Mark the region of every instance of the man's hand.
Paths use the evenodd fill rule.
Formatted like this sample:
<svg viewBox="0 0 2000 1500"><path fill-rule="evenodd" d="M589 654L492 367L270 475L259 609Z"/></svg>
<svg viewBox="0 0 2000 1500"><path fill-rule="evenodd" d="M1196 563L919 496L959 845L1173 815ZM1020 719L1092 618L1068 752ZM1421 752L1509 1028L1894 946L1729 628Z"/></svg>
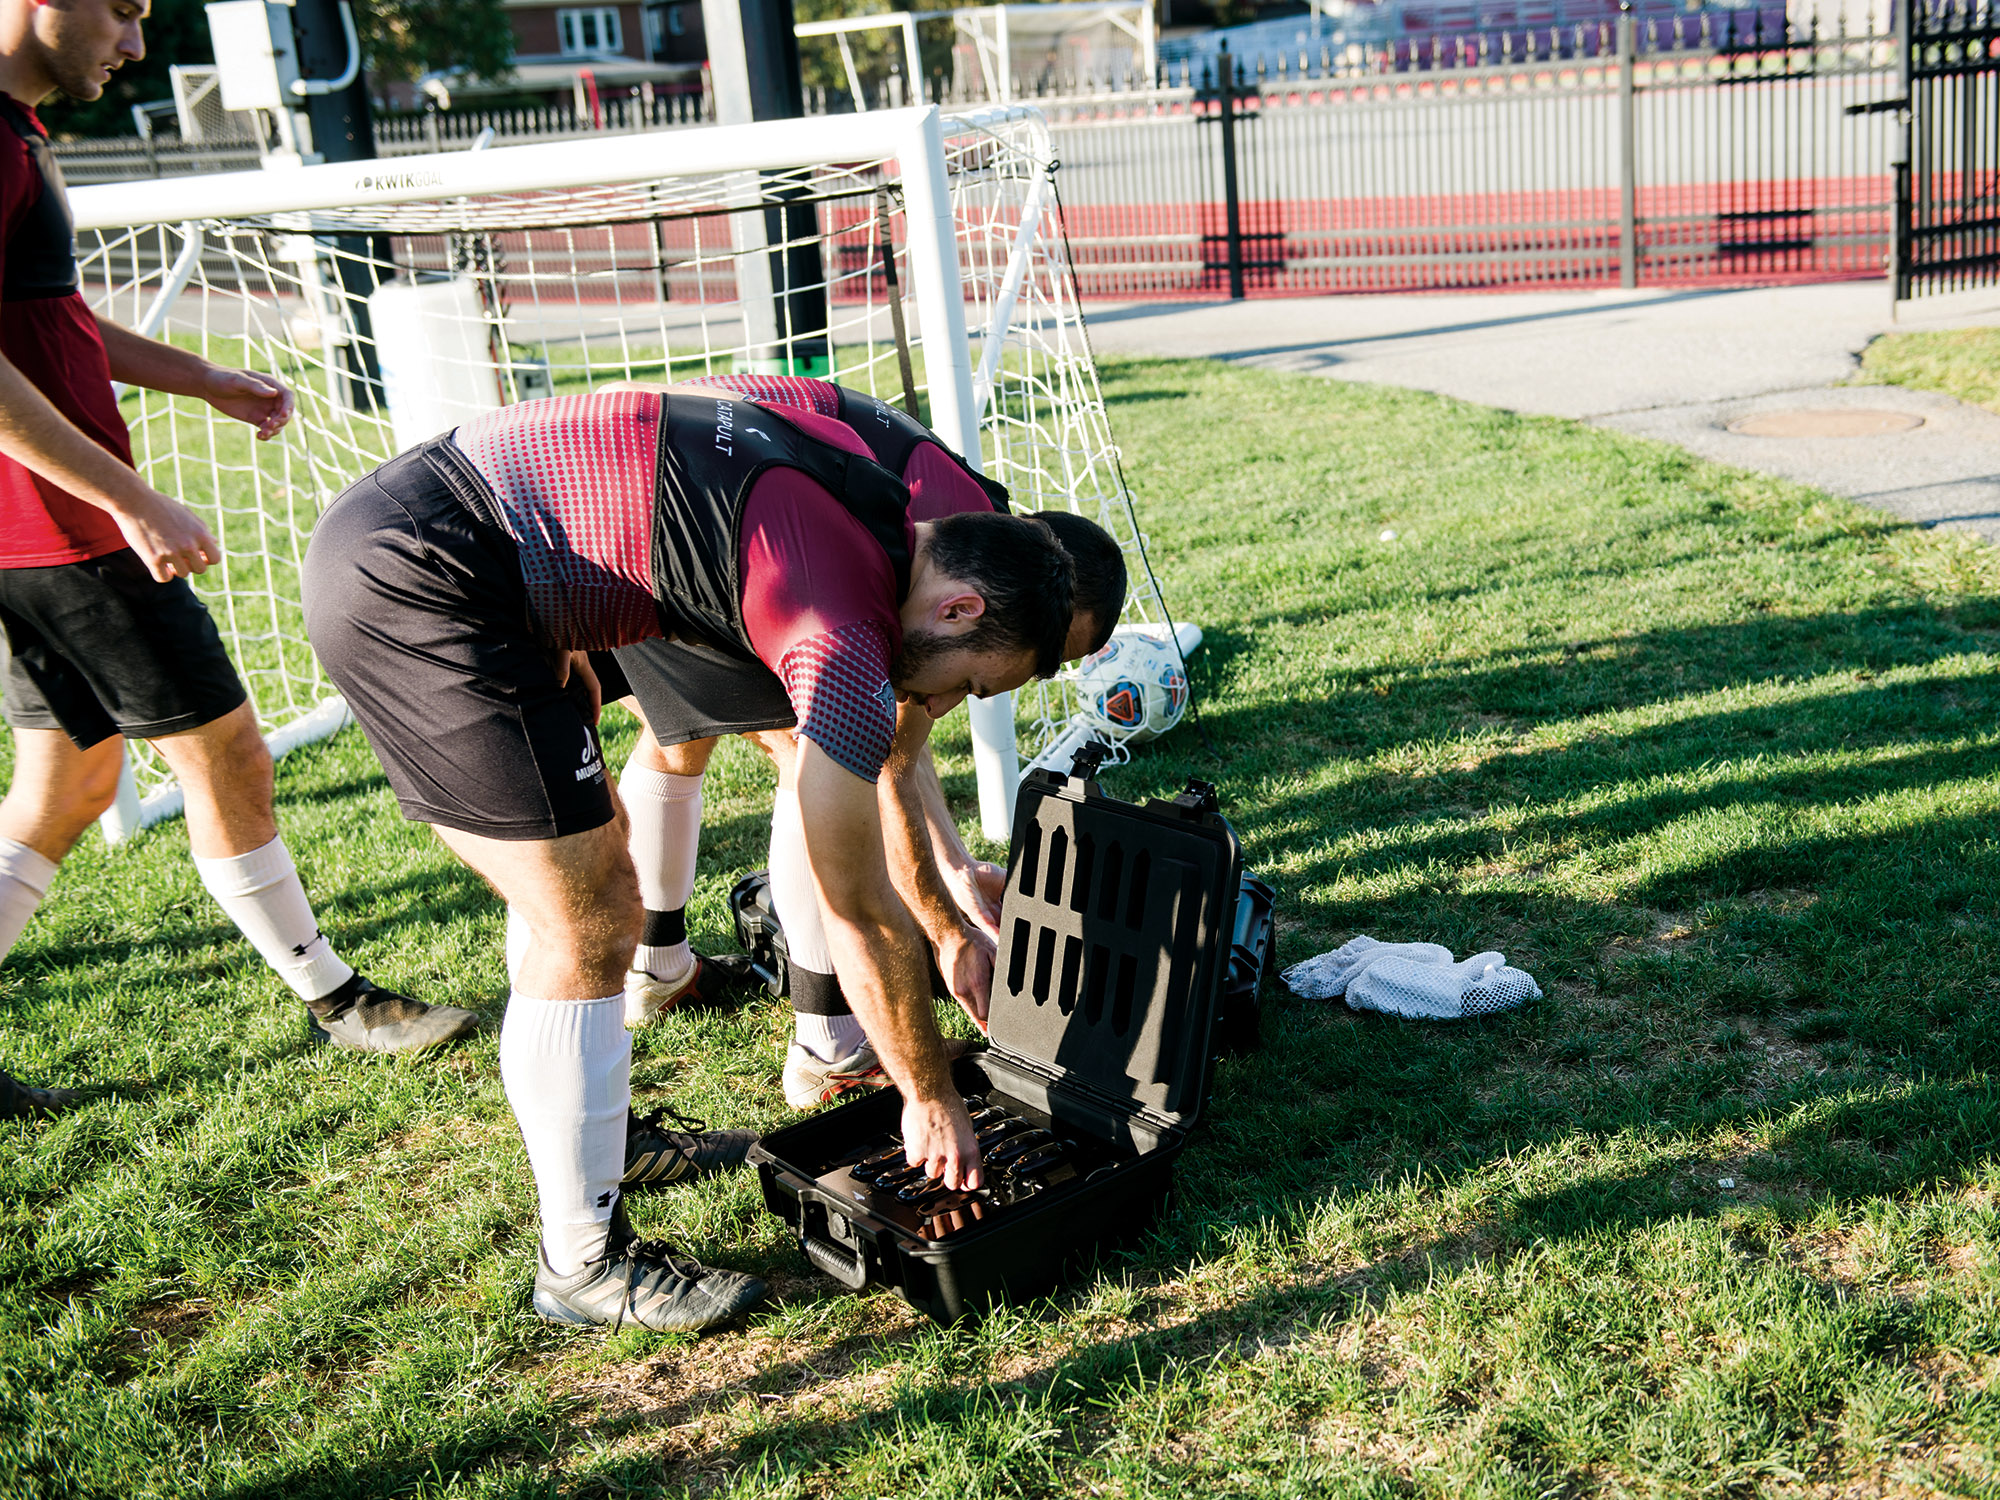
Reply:
<svg viewBox="0 0 2000 1500"><path fill-rule="evenodd" d="M926 1101L916 1099L906 1103L901 1117L906 1158L911 1165L923 1167L931 1178L942 1179L943 1185L950 1190L975 1189L983 1185L981 1162L974 1131L962 1100L955 1091L947 1091L944 1098Z"/></svg>
<svg viewBox="0 0 2000 1500"><path fill-rule="evenodd" d="M212 367L205 375L201 395L218 411L255 427L258 441L268 441L286 426L295 411L295 397L288 387L273 378L249 371Z"/></svg>
<svg viewBox="0 0 2000 1500"><path fill-rule="evenodd" d="M1005 868L983 860L969 859L962 865L941 863L941 872L954 901L968 921L975 923L997 942L999 934L999 918L1007 877Z"/></svg>
<svg viewBox="0 0 2000 1500"><path fill-rule="evenodd" d="M163 583L200 573L223 557L221 545L197 515L181 503L157 491L147 491L147 497L136 503L127 501L111 513L125 539L156 580Z"/></svg>
<svg viewBox="0 0 2000 1500"><path fill-rule="evenodd" d="M983 1033L987 1030L987 1020L997 945L983 929L963 923L958 932L939 945L937 954L940 970L952 995Z"/></svg>

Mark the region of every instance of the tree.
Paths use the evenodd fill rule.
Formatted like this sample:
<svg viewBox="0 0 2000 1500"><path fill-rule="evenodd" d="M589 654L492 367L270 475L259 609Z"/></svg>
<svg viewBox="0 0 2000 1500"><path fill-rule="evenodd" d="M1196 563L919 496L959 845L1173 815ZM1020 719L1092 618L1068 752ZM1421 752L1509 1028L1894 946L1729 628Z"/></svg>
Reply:
<svg viewBox="0 0 2000 1500"><path fill-rule="evenodd" d="M379 82L411 80L429 71L458 71L483 81L503 77L512 67L513 33L500 0L370 0L365 9L357 5L357 21L373 78Z"/></svg>

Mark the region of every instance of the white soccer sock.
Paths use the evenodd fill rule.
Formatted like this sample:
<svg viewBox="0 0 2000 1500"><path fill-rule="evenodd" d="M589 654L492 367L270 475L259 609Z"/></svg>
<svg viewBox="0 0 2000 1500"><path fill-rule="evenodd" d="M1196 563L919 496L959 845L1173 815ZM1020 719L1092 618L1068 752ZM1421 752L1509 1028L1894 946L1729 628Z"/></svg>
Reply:
<svg viewBox="0 0 2000 1500"><path fill-rule="evenodd" d="M0 960L6 956L45 895L57 868L56 864L29 847L14 840L0 838Z"/></svg>
<svg viewBox="0 0 2000 1500"><path fill-rule="evenodd" d="M811 1015L795 1013L795 1040L821 1062L835 1062L850 1056L867 1040L864 1029L858 1019L850 1013L836 1016Z"/></svg>
<svg viewBox="0 0 2000 1500"><path fill-rule="evenodd" d="M603 1254L624 1171L629 1090L630 1042L625 1028L623 993L599 999L555 1002L515 993L510 996L499 1043L502 1083L525 1142L538 1193L543 1252L556 1274L570 1275Z"/></svg>
<svg viewBox="0 0 2000 1500"><path fill-rule="evenodd" d="M283 838L276 838L248 854L222 858L193 857L199 876L214 899L281 979L307 1002L329 995L356 972L336 954L320 930Z"/></svg>
<svg viewBox="0 0 2000 1500"><path fill-rule="evenodd" d="M662 772L628 763L618 784L630 818L630 853L636 870L648 927L636 949L632 966L665 983L676 983L690 974L696 961L685 935L684 912L694 887L702 808L702 777ZM678 933L659 942L662 927Z"/></svg>
<svg viewBox="0 0 2000 1500"><path fill-rule="evenodd" d="M795 998L813 985L798 978L801 970L825 977L818 989L832 988L834 968L806 850L797 791L780 788L774 801L769 859L771 906L785 934ZM850 1012L832 1015L795 1013L795 1040L823 1062L836 1061L853 1053L866 1039L861 1023Z"/></svg>

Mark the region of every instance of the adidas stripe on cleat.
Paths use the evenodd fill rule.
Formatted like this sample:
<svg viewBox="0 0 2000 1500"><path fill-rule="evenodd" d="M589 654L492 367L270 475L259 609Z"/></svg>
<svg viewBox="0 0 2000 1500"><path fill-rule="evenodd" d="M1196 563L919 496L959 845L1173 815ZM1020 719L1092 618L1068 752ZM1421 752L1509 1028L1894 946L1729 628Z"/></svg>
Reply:
<svg viewBox="0 0 2000 1500"><path fill-rule="evenodd" d="M681 1116L663 1107L643 1117L634 1112L628 1114L624 1175L621 1184L626 1188L666 1186L741 1168L758 1133L746 1130L709 1130L704 1122Z"/></svg>

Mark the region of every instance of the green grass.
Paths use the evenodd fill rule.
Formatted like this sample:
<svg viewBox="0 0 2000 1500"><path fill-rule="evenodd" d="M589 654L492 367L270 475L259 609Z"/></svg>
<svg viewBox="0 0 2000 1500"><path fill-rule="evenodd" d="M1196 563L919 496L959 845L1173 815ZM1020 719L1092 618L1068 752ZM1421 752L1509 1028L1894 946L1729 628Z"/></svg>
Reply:
<svg viewBox="0 0 2000 1500"><path fill-rule="evenodd" d="M2000 561L1978 544L1618 435L1413 394L1182 362L1109 364L1105 389L1172 604L1204 625L1202 730L1183 729L1107 778L1121 796L1170 792L1190 772L1217 781L1254 864L1277 884L1288 959L1357 933L1504 949L1549 991L1527 1012L1461 1026L1410 1024L1271 996L1264 1051L1225 1066L1165 1219L1054 1298L963 1331L936 1330L889 1296L853 1297L808 1274L744 1179L637 1200L640 1227L773 1280L774 1300L743 1329L701 1339L563 1334L531 1318L532 1190L496 1075L493 1038L418 1066L308 1052L292 1007L197 888L177 824L110 854L91 836L0 975L0 1065L36 1080L94 1085L101 1102L49 1127L0 1126L0 1495L113 1497L1106 1495L1994 1494L2000 1486L2000 1092ZM334 939L380 980L497 1012L503 987L497 905L424 831L404 825L352 732L281 764L279 813ZM725 1125L777 1122L778 1004L668 1020L638 1039L635 1083ZM729 881L761 856L767 781L753 755L729 745L711 774L696 942L721 944ZM960 720L944 729L947 787L969 820L973 785Z"/></svg>
<svg viewBox="0 0 2000 1500"><path fill-rule="evenodd" d="M1894 384L1941 392L2000 412L2000 327L1975 327L1956 330L1894 333L1876 338L1863 353L1859 378L1865 382Z"/></svg>

